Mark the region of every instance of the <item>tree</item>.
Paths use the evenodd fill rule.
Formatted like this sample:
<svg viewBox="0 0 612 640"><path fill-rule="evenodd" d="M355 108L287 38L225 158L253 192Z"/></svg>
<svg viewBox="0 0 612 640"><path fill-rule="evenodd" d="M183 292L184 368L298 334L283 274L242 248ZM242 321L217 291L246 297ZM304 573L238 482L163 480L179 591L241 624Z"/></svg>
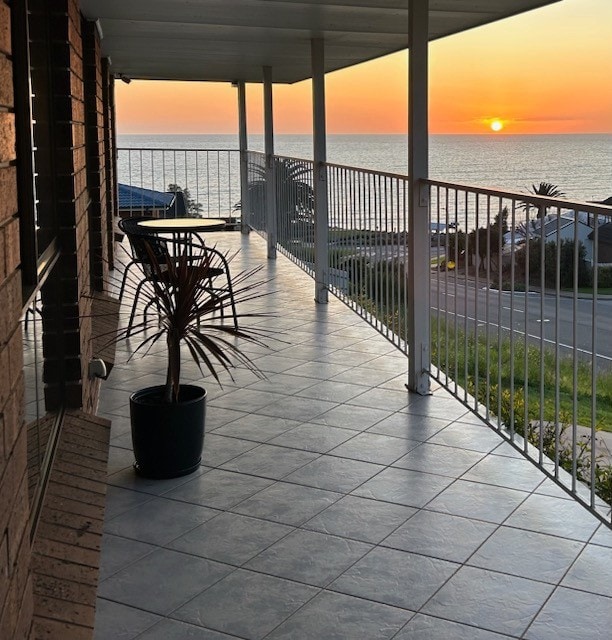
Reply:
<svg viewBox="0 0 612 640"><path fill-rule="evenodd" d="M186 212L189 217L202 217L202 204L192 199L190 192L187 188L182 188L179 184L170 183L168 187L167 191L171 193L182 193L185 202Z"/></svg>
<svg viewBox="0 0 612 640"><path fill-rule="evenodd" d="M534 195L552 198L562 198L567 195L559 189L559 187L551 183L545 182L540 182L539 185L532 184L531 188L528 191ZM541 218L545 216L548 208L544 206L537 206L537 216L537 218ZM518 205L520 208L525 210L529 207L536 206L532 203L528 202L523 202Z"/></svg>

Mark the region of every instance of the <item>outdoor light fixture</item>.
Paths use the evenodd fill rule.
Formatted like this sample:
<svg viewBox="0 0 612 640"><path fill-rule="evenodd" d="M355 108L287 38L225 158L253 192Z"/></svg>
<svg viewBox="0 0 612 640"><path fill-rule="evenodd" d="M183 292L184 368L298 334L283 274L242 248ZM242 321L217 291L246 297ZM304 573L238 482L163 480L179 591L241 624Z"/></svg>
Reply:
<svg viewBox="0 0 612 640"><path fill-rule="evenodd" d="M123 74L119 73L115 75L115 78L120 80L127 84L128 84L131 82L131 78Z"/></svg>

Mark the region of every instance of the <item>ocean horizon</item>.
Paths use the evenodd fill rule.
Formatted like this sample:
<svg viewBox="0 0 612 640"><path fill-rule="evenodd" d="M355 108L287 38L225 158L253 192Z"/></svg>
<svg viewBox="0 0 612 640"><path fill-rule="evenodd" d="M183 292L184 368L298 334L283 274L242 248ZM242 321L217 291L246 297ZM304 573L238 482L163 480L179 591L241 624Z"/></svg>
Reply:
<svg viewBox="0 0 612 640"><path fill-rule="evenodd" d="M525 192L534 184L547 182L557 185L568 199L583 201L600 201L612 196L612 134L549 134L529 135L507 134L432 134L429 139L429 171L430 179ZM328 162L355 167L405 175L408 162L407 136L400 134L331 134L326 137ZM213 149L238 149L238 136L231 134L118 134L118 148ZM307 134L276 134L275 154L312 159L312 137ZM253 151L264 151L263 135L250 135L248 148Z"/></svg>

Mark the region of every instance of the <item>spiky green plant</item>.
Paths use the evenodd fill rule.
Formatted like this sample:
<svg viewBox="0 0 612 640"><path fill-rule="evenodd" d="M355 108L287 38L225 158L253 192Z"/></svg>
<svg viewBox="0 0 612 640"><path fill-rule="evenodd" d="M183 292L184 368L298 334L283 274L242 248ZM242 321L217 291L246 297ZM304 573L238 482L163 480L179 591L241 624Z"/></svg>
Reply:
<svg viewBox="0 0 612 640"><path fill-rule="evenodd" d="M153 307L157 313L142 313L137 322L118 333L118 339L139 335L141 339L132 355L145 353L165 337L168 364L163 398L165 402L178 402L181 376L181 346L185 345L192 359L203 374L207 371L220 383L219 371L228 371L240 363L260 378L264 375L253 361L242 351L238 342L243 341L264 345L261 337L271 334L262 329L244 329L235 324L229 314L231 310L231 297L228 288L213 288L213 281L222 266L223 257L230 262L233 257L220 253L220 257L211 252L199 250L192 256L192 249L185 244L178 255L160 257L147 245L150 263L147 267L147 284L141 294L145 309ZM237 304L267 295L260 290L265 281L253 279L262 266L236 274L232 279L234 298ZM264 316L267 314L241 314L239 318Z"/></svg>

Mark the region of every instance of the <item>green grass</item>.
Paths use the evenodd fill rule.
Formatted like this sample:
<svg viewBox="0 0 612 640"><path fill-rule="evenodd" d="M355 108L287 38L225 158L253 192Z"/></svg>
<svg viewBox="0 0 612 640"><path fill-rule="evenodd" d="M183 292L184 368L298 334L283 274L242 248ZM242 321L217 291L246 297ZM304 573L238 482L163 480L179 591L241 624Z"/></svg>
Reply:
<svg viewBox="0 0 612 640"><path fill-rule="evenodd" d="M577 405L577 424L590 427L592 420L592 373L589 363L579 361L574 385L574 363L571 357L561 357L556 367L553 349L546 349L542 358L539 347L528 346L526 355L524 343L516 343L512 352L509 338L503 338L499 344L495 337L489 337L489 355L487 363L486 334L479 334L477 342L473 335L469 335L467 355L465 349L465 335L462 330L454 331L454 326L446 327L442 320L438 336L438 324L435 317L432 321L432 362L436 365L440 360L441 370L445 370L448 356L448 368L445 372L461 386L478 395L480 402L488 403L494 414L497 408L497 399L486 397L487 379L490 387L500 386L502 390L510 389L513 383L515 389L521 389L526 400L529 420L541 420L540 397L542 388L544 401L542 410L544 421L573 421L574 387L576 387ZM596 410L595 423L598 429L612 432L612 371L602 371L597 373L596 386ZM556 405L556 381L558 381L558 405ZM541 361L544 365L542 377Z"/></svg>

